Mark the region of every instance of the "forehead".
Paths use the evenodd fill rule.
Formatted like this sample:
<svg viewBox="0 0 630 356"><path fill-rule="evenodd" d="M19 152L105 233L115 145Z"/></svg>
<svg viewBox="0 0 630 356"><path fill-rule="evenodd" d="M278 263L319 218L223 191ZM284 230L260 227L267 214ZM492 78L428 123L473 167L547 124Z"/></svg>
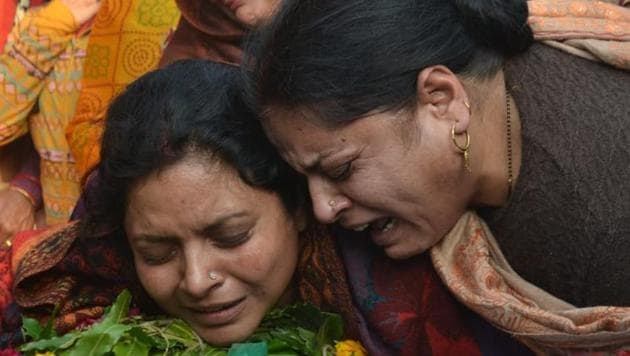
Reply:
<svg viewBox="0 0 630 356"><path fill-rule="evenodd" d="M185 159L158 171L154 172L135 183L128 194L129 207L141 214L148 211L164 213L185 209L190 213L197 211L202 211L207 215L219 214L227 210L250 204L260 198L261 190L251 187L242 181L235 169L220 160L196 159Z"/></svg>
<svg viewBox="0 0 630 356"><path fill-rule="evenodd" d="M356 134L352 128L353 123L346 125L333 127L329 125L323 125L321 120L300 110L290 110L275 108L267 111L263 120L263 126L267 135L283 156L298 158L305 163L316 160L321 155L327 155L342 148L349 143Z"/></svg>
<svg viewBox="0 0 630 356"><path fill-rule="evenodd" d="M265 130L272 143L276 146L283 157L296 167L310 167L312 162L341 151L349 151L373 144L380 144L393 139L399 140L401 124L407 116L402 111L369 113L362 117L344 124L335 126L324 124L322 120L301 110L290 110L274 108L267 111L262 122Z"/></svg>

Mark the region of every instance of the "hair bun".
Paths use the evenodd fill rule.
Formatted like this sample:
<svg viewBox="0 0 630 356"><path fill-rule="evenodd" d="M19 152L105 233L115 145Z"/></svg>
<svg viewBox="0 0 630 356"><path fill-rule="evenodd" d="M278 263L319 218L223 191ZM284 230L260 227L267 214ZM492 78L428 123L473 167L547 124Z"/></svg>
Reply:
<svg viewBox="0 0 630 356"><path fill-rule="evenodd" d="M532 30L527 23L528 13L528 8L525 0L451 0L459 12L465 27L478 44L488 48L495 49L507 55L516 54L526 50L533 42Z"/></svg>

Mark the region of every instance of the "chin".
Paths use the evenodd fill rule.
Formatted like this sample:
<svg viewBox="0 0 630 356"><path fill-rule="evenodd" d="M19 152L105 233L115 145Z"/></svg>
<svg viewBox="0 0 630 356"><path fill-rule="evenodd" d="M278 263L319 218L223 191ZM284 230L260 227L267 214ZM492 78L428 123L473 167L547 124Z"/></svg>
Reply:
<svg viewBox="0 0 630 356"><path fill-rule="evenodd" d="M385 254L389 257L396 260L402 260L410 258L421 254L425 252L428 248L413 246L415 247L410 247L398 245L392 245L390 246L385 246L384 249Z"/></svg>

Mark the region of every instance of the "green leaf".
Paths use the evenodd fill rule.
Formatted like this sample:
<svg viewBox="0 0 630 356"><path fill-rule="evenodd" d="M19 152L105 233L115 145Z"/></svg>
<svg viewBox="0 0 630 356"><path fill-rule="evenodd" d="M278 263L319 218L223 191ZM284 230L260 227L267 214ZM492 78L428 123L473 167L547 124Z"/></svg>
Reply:
<svg viewBox="0 0 630 356"><path fill-rule="evenodd" d="M132 327L128 325L118 324L114 324L101 331L100 328L93 327L82 333L79 339L70 354L78 356L91 356L102 355L108 352L112 351L114 344L116 344L123 334Z"/></svg>
<svg viewBox="0 0 630 356"><path fill-rule="evenodd" d="M293 351L287 343L281 340L277 339L271 339L267 341L268 351L269 354L281 354L288 353L292 351Z"/></svg>
<svg viewBox="0 0 630 356"><path fill-rule="evenodd" d="M163 338L159 336L155 335L149 335L142 327L138 326L133 326L128 332L129 337L152 347L165 348L166 344Z"/></svg>
<svg viewBox="0 0 630 356"><path fill-rule="evenodd" d="M178 342L182 344L187 347L192 347L198 345L202 343L202 341L187 323L181 320L177 319L173 319L172 321L163 332L169 342L173 341Z"/></svg>
<svg viewBox="0 0 630 356"><path fill-rule="evenodd" d="M323 348L327 345L334 345L334 340L340 340L343 336L343 321L339 315L335 314L329 314L325 316L323 324L319 329L315 338L315 343L314 347L317 353Z"/></svg>
<svg viewBox="0 0 630 356"><path fill-rule="evenodd" d="M41 351L45 351L49 350L53 351L61 348L65 348L72 344L78 338L77 334L71 333L58 337L54 337L49 339L45 339L32 342L25 344L20 347L20 351L24 352L37 350Z"/></svg>
<svg viewBox="0 0 630 356"><path fill-rule="evenodd" d="M266 356L268 355L266 342L259 342L255 343L236 343L231 346L228 352L228 356Z"/></svg>
<svg viewBox="0 0 630 356"><path fill-rule="evenodd" d="M22 317L22 328L24 336L30 337L33 340L38 340L40 337L42 329L41 326L37 320L30 318L26 317Z"/></svg>
<svg viewBox="0 0 630 356"><path fill-rule="evenodd" d="M97 324L96 323L96 327L101 327L105 329L111 325L119 323L128 315L130 303L131 303L131 295L129 291L125 289L118 295L115 301L105 314L102 321Z"/></svg>
<svg viewBox="0 0 630 356"><path fill-rule="evenodd" d="M60 305L56 305L51 316L48 321L45 327L41 330L40 337L42 339L46 339L51 338L57 336L57 335L54 329L54 321L60 309Z"/></svg>
<svg viewBox="0 0 630 356"><path fill-rule="evenodd" d="M115 356L148 356L149 354L150 347L146 344L136 339L132 339L121 343L117 343L113 349Z"/></svg>
<svg viewBox="0 0 630 356"><path fill-rule="evenodd" d="M208 348L203 352L199 355L206 356L226 356L229 354L225 351L220 349L212 348Z"/></svg>
<svg viewBox="0 0 630 356"><path fill-rule="evenodd" d="M309 331L306 338L305 338L300 335L302 328L292 328L288 329L284 328L282 329L274 330L271 334L271 339L281 341L285 343L292 351L307 351L307 353L310 353L309 342L313 340L315 334ZM310 338L308 337L310 334Z"/></svg>

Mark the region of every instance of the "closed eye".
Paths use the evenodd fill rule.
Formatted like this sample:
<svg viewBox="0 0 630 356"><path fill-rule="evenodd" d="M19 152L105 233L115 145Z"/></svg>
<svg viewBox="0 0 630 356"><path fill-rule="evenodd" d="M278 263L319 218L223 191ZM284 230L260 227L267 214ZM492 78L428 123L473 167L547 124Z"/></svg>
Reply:
<svg viewBox="0 0 630 356"><path fill-rule="evenodd" d="M341 181L346 179L351 175L352 171L352 161L349 161L337 167L331 171L330 170L327 174L330 179L337 181Z"/></svg>
<svg viewBox="0 0 630 356"><path fill-rule="evenodd" d="M140 257L142 258L143 262L149 265L159 265L164 264L170 261L177 253L177 248L170 248L166 250L161 249L157 249L157 251L151 251L154 249L149 249L146 251L140 251Z"/></svg>
<svg viewBox="0 0 630 356"><path fill-rule="evenodd" d="M251 230L249 230L244 232L233 235L218 238L214 238L214 243L217 247L228 249L237 247L243 244L250 240L251 234Z"/></svg>

